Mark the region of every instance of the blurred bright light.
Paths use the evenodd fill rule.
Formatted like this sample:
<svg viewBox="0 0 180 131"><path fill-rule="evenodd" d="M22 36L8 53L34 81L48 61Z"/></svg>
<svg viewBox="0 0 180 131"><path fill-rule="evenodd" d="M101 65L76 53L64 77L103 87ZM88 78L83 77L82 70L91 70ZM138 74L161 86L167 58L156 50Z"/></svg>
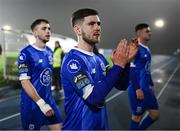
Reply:
<svg viewBox="0 0 180 131"><path fill-rule="evenodd" d="M8 25L6 25L2 27L3 30L8 31L12 30L12 27Z"/></svg>
<svg viewBox="0 0 180 131"><path fill-rule="evenodd" d="M163 83L163 80L162 79L158 79L157 82L159 83Z"/></svg>
<svg viewBox="0 0 180 131"><path fill-rule="evenodd" d="M163 19L159 19L155 21L155 25L156 27L161 28L163 27L165 23Z"/></svg>

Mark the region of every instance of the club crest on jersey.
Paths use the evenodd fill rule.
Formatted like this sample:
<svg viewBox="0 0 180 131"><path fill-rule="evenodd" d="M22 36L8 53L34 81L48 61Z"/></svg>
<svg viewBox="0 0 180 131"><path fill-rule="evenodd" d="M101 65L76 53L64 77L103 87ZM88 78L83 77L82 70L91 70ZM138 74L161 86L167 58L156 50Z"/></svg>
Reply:
<svg viewBox="0 0 180 131"><path fill-rule="evenodd" d="M26 55L24 53L20 53L18 58L20 62L24 62L26 59Z"/></svg>
<svg viewBox="0 0 180 131"><path fill-rule="evenodd" d="M45 68L40 75L40 81L42 85L46 86L50 85L51 79L51 69L49 68Z"/></svg>
<svg viewBox="0 0 180 131"><path fill-rule="evenodd" d="M74 73L78 72L81 68L81 66L79 62L77 60L73 59L69 61L67 65L67 68L69 72Z"/></svg>

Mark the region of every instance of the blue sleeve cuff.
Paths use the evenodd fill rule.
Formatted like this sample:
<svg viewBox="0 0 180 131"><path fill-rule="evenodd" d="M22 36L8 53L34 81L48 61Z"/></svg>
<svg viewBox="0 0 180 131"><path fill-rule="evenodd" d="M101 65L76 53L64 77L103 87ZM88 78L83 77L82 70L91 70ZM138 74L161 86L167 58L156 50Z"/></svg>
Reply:
<svg viewBox="0 0 180 131"><path fill-rule="evenodd" d="M124 69L121 67L117 65L113 65L111 69L112 71L113 69L113 72L118 74L122 72Z"/></svg>

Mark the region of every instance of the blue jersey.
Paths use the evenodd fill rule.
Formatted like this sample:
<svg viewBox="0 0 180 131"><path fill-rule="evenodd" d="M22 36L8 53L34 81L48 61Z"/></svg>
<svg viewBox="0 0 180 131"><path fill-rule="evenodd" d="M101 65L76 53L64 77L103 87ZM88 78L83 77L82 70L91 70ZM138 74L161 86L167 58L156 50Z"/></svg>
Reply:
<svg viewBox="0 0 180 131"><path fill-rule="evenodd" d="M131 78L129 88L138 89L140 88L145 91L149 91L151 86L153 86L153 82L151 76L151 54L149 48L147 46L140 44L138 46L138 51L136 56L132 62L131 61L130 70L130 76Z"/></svg>
<svg viewBox="0 0 180 131"><path fill-rule="evenodd" d="M131 64L130 71L130 82L128 91L128 95L130 103L131 110L132 114L137 115L143 115L146 110L153 109L157 110L158 108L158 103L156 98L151 88L152 85L153 87L153 84L151 76L151 70L150 66L151 62L151 55L150 51L148 47L141 44L138 45L138 50L137 54L135 58ZM138 100L136 94L136 90L138 89L142 89L144 94L144 99L142 100Z"/></svg>
<svg viewBox="0 0 180 131"><path fill-rule="evenodd" d="M39 95L42 99L52 107L56 115L51 118L52 119L47 119L43 113L42 113L37 105L30 97L25 91L26 90L22 89L21 96L21 117L23 129L27 130L30 129L35 129L39 130L41 126L45 124L48 125L58 123L60 123L62 120L60 113L52 95L51 90L51 79L53 59L53 55L51 50L48 46L44 49L40 49L36 47L33 45L29 45L23 49L22 50L19 55L18 60L18 62L19 80L28 79L29 79L32 84Z"/></svg>
<svg viewBox="0 0 180 131"><path fill-rule="evenodd" d="M66 118L62 129L69 130L73 129L80 130L99 130L97 129L105 130L109 129L108 125L108 121L106 109L104 102L105 97L107 94L117 82L121 73L122 73L122 68L118 67L119 66L114 66L108 75L109 77L107 81L106 77L106 65L108 65L104 60L106 59L103 56L99 57L99 56L89 52L83 51L79 49L73 49L66 55L63 61L61 73L62 81L63 86L65 94L65 108ZM101 90L96 93L97 89ZM103 93L107 91L108 89L107 93ZM101 57L103 57L103 61Z"/></svg>

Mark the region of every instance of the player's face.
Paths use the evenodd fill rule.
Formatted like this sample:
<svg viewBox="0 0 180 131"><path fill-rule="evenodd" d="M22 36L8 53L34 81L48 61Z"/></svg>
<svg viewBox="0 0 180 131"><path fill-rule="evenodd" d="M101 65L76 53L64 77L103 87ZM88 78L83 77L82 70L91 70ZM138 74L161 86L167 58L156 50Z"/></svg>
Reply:
<svg viewBox="0 0 180 131"><path fill-rule="evenodd" d="M36 26L33 32L34 36L38 39L44 43L48 42L50 38L51 35L50 26L49 24L42 22L40 24Z"/></svg>
<svg viewBox="0 0 180 131"><path fill-rule="evenodd" d="M81 28L81 35L83 40L89 44L93 45L99 42L100 41L101 29L100 24L100 20L98 16L96 15L92 16L85 17L82 23Z"/></svg>
<svg viewBox="0 0 180 131"><path fill-rule="evenodd" d="M145 28L141 30L141 35L140 33L141 37L142 38L147 41L149 41L151 38L152 33L151 32L150 28L148 27L149 28Z"/></svg>

